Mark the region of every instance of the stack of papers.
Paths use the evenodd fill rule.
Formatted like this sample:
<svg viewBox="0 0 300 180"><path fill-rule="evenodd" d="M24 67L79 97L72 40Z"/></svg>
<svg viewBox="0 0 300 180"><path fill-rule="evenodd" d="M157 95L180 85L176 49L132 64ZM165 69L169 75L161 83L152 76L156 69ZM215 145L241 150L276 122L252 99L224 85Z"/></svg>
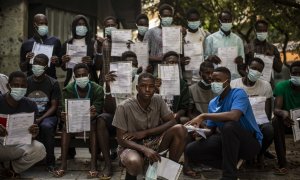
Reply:
<svg viewBox="0 0 300 180"><path fill-rule="evenodd" d="M198 128L190 125L186 125L188 126L184 126L187 128L188 132L192 132L195 131L196 132L201 136L206 139L206 137L205 133L209 133L210 131L210 129L208 129Z"/></svg>

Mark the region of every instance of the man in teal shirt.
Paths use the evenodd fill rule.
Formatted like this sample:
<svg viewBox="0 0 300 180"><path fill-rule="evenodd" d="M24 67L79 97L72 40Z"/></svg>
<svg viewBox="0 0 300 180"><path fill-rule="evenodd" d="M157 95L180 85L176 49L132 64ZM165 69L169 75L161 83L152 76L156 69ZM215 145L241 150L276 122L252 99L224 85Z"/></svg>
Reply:
<svg viewBox="0 0 300 180"><path fill-rule="evenodd" d="M245 58L244 51L244 47L242 39L236 34L232 32L231 31L233 18L231 12L225 10L220 13L219 18L220 30L210 35L206 38L205 45L205 51L204 56L205 54L205 59L209 56L214 55L218 55L219 48L232 47L236 47L237 49L237 56L235 59L231 60L236 63L238 72L231 72L232 76L232 80L240 77L240 75L244 76L245 72L241 69L243 69L243 62ZM222 59L223 57L218 56Z"/></svg>

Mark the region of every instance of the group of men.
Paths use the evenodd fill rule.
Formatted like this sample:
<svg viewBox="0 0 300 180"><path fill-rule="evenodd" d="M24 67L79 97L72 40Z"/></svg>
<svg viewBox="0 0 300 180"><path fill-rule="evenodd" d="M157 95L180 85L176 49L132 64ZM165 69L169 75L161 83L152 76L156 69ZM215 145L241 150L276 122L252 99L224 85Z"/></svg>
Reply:
<svg viewBox="0 0 300 180"><path fill-rule="evenodd" d="M242 39L231 30L233 19L231 11L222 11L219 16L219 31L211 34L202 27L199 12L193 8L187 11L186 18L187 26L181 30L184 44L197 43L202 45L204 60L197 70L185 70L185 66L190 63L190 57L171 51L163 54L162 28L173 26L174 8L163 3L159 8L160 25L149 30L149 18L143 14L137 16L136 22L138 34L134 42L147 42L149 46L149 65L146 69L139 66L136 53L129 51L124 52L121 57L111 56L112 40L112 31L119 28L117 18L110 16L104 19L104 37L92 40L87 18L82 15L77 15L72 23L72 37L62 45L57 38L48 35L48 18L42 14L35 15L33 24L34 28L34 36L22 44L20 58L20 68L23 72L12 72L8 78L0 77L5 86L1 86L0 105L0 113L5 115L26 112L35 112L34 124L28 128L34 139L30 145L18 145L4 146L1 138L0 149L0 162L10 162L2 176L9 177L16 177L35 163L44 159L48 170L56 177L64 176L67 169L67 159L76 154L69 147L73 133L68 133L66 129L65 99L89 99L91 128L89 133L91 160L88 178L110 179L113 174L110 156L110 137L116 136L118 144L117 152L121 165L126 168L126 180L134 180L142 173L147 162L161 161L160 152L168 151L168 158L177 162L184 153L183 174L195 178L199 177L199 173L192 169L195 162L218 168L223 170L222 179L237 179L237 164L240 159L247 160L257 159L258 163L263 167L263 157L271 155L267 150L274 140L278 163L276 174L284 174L288 172L287 166L285 140L285 128L289 128L294 124L290 116L290 110L300 108L300 61L294 62L290 67L290 79L275 84L272 76L269 81L261 80L264 69L269 63L255 55L260 54L271 57L273 71L281 72L282 64L277 47L267 42L268 30L268 22L259 19L255 24L255 39L244 47ZM180 73L180 95L174 95L171 102L159 95L162 82L157 76L157 64L177 65ZM116 80L118 72L110 71L110 62L126 61L132 63L132 94L111 94L111 83ZM80 62L70 69L66 64L72 59L67 53L68 44L87 47L87 52ZM220 48L235 47L238 55L231 61L237 71L220 66L224 57L218 57ZM54 152L54 137L59 119L63 124L61 136L61 166L56 168ZM264 122L259 121L249 99L263 96L265 111ZM54 46L51 59L43 54L34 54L32 50L34 42ZM195 132L188 133L186 125L210 129L206 139L195 138ZM66 71L66 77L62 92L56 79L56 66ZM103 157L106 166L101 172L97 170L97 157L100 153ZM7 136L6 127L0 124L0 137Z"/></svg>

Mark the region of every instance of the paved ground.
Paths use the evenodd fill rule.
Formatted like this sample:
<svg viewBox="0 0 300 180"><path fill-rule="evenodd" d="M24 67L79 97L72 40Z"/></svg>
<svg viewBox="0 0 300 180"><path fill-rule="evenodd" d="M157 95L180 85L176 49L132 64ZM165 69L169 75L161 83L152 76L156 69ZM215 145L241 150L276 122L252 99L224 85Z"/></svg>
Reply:
<svg viewBox="0 0 300 180"><path fill-rule="evenodd" d="M266 166L264 170L260 170L257 168L248 168L242 167L239 173L240 179L272 179L279 180L300 179L300 143L294 144L290 135L287 139L288 149L288 160L290 164L290 170L288 175L284 176L277 176L273 175L272 169L276 163L276 160L266 160ZM65 176L59 179L86 179L86 176L89 169L89 164L88 160L90 156L87 148L76 148L77 154L75 160L68 160L68 170ZM45 171L45 167L41 164L33 167L29 170L23 173L21 177L25 179L36 179L34 180L43 179L54 179L51 174ZM118 162L114 160L113 164L114 170L114 175L111 180L123 180L125 175L125 171L118 166ZM202 173L202 177L199 179L219 179L221 175L221 171L213 169L212 171ZM189 180L191 179L181 174L179 180ZM56 156L59 157L60 155L60 148L56 148ZM271 148L271 152L274 153L272 146ZM103 167L103 163L101 161L101 167ZM57 165L61 164L58 160ZM141 176L139 179L143 179Z"/></svg>

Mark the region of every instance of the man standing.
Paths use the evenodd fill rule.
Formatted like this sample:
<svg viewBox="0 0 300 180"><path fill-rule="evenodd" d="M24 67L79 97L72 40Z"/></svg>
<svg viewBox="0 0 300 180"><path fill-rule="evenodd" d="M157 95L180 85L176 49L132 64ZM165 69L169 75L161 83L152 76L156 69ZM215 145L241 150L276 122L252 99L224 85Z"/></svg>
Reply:
<svg viewBox="0 0 300 180"><path fill-rule="evenodd" d="M7 129L2 125L0 125L0 162L10 162L10 166L7 171L0 175L3 178L18 178L20 173L26 170L36 163L42 160L46 156L45 148L42 144L35 140L33 140L31 144L22 144L6 146L3 145L3 137L7 135ZM18 71L10 74L8 81L7 87L9 92L0 96L0 114L5 114L5 115L21 113L30 113L35 112L37 115L37 107L35 103L27 98L24 97L27 89L27 84L26 75L23 73ZM39 127L35 124L34 124L28 128L33 137L37 136L39 131Z"/></svg>
<svg viewBox="0 0 300 180"><path fill-rule="evenodd" d="M204 54L204 45L205 39L210 33L206 30L203 27L200 20L200 14L196 8L193 8L189 9L186 15L187 23L187 32L185 38L185 43L200 43L202 47ZM198 70L192 71L184 71L183 74L183 78L187 81L189 85L194 83L200 81L201 79L199 75L199 68Z"/></svg>
<svg viewBox="0 0 300 180"><path fill-rule="evenodd" d="M274 113L275 117L271 120L274 128L274 141L278 162L279 167L276 169L275 174L280 175L284 175L288 173L287 166L286 154L285 135L285 130L290 128L294 123L290 117L290 110L300 108L300 61L295 61L290 67L290 71L291 79L289 80L282 81L276 84L274 91L275 101L275 106Z"/></svg>
<svg viewBox="0 0 300 180"><path fill-rule="evenodd" d="M118 23L116 18L112 16L109 16L104 19L103 23L105 30L104 28L104 33L105 39L101 39L102 42L101 43L98 39L97 44L97 52L102 58L102 66L100 78L100 83L101 85L104 84L105 80L105 76L109 71L110 62L113 62L120 61L121 58L119 57L112 57L111 54L112 43L112 39L111 34L112 36L112 31L118 29Z"/></svg>
<svg viewBox="0 0 300 180"><path fill-rule="evenodd" d="M245 91L241 89L231 89L230 84L231 75L229 70L223 66L215 69L212 75L212 80L211 87L213 92L219 95L210 101L209 106L208 113L203 113L198 116L189 122L187 123L198 127L203 121L207 121L206 126L211 129L210 135L208 135L207 139L193 142L187 145L185 152L185 165L184 170L185 174L195 177L197 174L191 168L189 162L193 161L198 162L218 168L223 169L222 179L237 179L237 164L239 159L249 160L255 157L260 151L263 136L257 124L247 95ZM220 133L216 132L216 128L220 129Z"/></svg>
<svg viewBox="0 0 300 180"><path fill-rule="evenodd" d="M147 31L148 31L149 25L149 20L147 16L148 15L143 14L139 14L136 18L136 25L138 30L137 39L136 37L135 42L143 42L144 37Z"/></svg>
<svg viewBox="0 0 300 180"><path fill-rule="evenodd" d="M59 100L61 99L61 95L59 86L58 81L48 76L45 72L48 67L48 62L49 60L47 56L43 54L39 54L35 56L34 61L32 66L33 76L28 77L27 81L28 85L26 96L37 104L38 108L38 112L36 122L40 129L40 134L39 132L38 140L42 142L46 149L47 154L46 159L47 170L50 172L54 171L55 163L54 148L55 144L54 139L55 134L58 120L56 115L58 110Z"/></svg>
<svg viewBox="0 0 300 180"><path fill-rule="evenodd" d="M113 124L117 129L117 139L120 146L119 154L121 163L126 167L126 180L136 180L136 176L142 172L144 164L144 157L152 163L160 160L160 156L158 153L163 151L169 148L169 158L177 163L184 149L187 132L185 128L181 125L177 125L175 120L173 114L159 95L154 95L155 89L155 79L150 73L142 73L138 79L138 85L136 86L138 93L136 97L123 101L117 108L113 122Z"/></svg>
<svg viewBox="0 0 300 180"><path fill-rule="evenodd" d="M256 54L260 54L268 56L273 56L273 69L278 73L280 73L282 69L283 64L280 58L280 54L277 48L272 44L267 41L268 33L268 24L266 21L262 20L258 20L255 24L255 30L256 38L248 44L245 48L245 60L246 64L249 64L251 60L255 55ZM274 84L273 79L271 79L271 82L273 86Z"/></svg>
<svg viewBox="0 0 300 180"><path fill-rule="evenodd" d="M236 72L230 74L232 74L232 78L235 79L246 74L243 70L244 67L243 62L244 58L245 60L244 53L244 47L242 39L237 35L231 31L233 19L231 12L226 10L223 10L219 15L219 20L220 30L208 36L205 41L205 58L212 55L218 55L218 54L220 50L219 48L224 48L228 47L237 48L237 57L230 62L228 63L235 63L237 66L236 70L237 68L238 73ZM220 59L224 58L219 56Z"/></svg>
<svg viewBox="0 0 300 180"><path fill-rule="evenodd" d="M61 43L59 39L55 37L51 36L48 36L48 22L47 17L43 14L37 14L34 16L33 29L34 33L33 31L34 36L24 42L23 43L20 50L20 68L23 72L27 72L27 76L29 76L33 74L31 68L33 67L30 63L30 59L32 59L35 55L32 51L33 46L35 42L38 43L48 45L53 45L53 51L51 59L50 67L47 69L46 74L55 79L57 78L56 75L56 66L60 66L61 50Z"/></svg>

